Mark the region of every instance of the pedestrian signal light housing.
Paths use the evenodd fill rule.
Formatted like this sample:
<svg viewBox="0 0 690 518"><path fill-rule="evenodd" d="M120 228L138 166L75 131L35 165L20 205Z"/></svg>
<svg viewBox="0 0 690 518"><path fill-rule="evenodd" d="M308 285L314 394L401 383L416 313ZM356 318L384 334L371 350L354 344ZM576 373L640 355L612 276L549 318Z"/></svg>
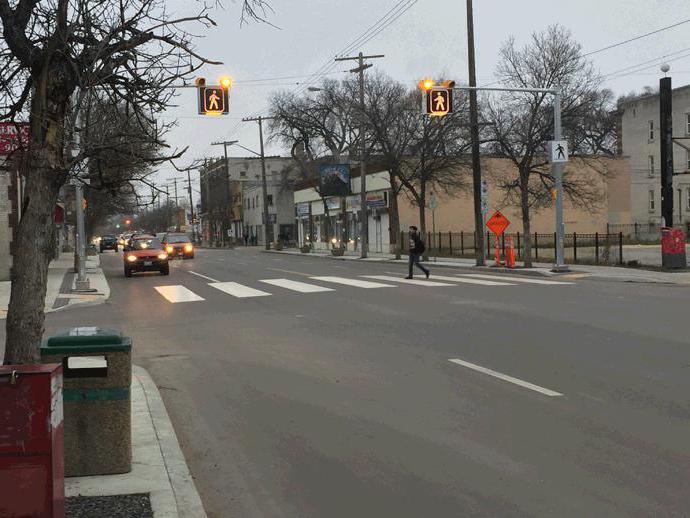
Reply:
<svg viewBox="0 0 690 518"><path fill-rule="evenodd" d="M229 90L232 86L233 82L232 78L228 76L225 76L220 78L220 86L225 90Z"/></svg>
<svg viewBox="0 0 690 518"><path fill-rule="evenodd" d="M443 87L448 88L454 88L456 84L457 83L453 80L445 80L441 83Z"/></svg>
<svg viewBox="0 0 690 518"><path fill-rule="evenodd" d="M198 87L204 87L206 83L206 81L204 77L197 77L195 81L195 85Z"/></svg>

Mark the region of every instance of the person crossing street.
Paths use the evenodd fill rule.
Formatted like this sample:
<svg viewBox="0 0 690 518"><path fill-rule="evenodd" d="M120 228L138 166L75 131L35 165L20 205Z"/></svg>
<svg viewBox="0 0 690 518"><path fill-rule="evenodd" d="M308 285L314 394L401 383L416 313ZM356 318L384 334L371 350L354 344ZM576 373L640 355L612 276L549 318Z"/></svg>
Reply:
<svg viewBox="0 0 690 518"><path fill-rule="evenodd" d="M409 272L406 279L413 279L413 267L415 265L425 273L427 280L430 275L430 270L424 267L420 262L421 256L425 250L425 245L420 236L416 226L410 226L409 233Z"/></svg>

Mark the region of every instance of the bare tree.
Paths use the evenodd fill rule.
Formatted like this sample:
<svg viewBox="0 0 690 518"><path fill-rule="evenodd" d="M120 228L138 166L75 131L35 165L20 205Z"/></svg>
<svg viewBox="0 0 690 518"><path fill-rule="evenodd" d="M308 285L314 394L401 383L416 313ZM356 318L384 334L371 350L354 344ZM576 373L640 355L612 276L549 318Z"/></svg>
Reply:
<svg viewBox="0 0 690 518"><path fill-rule="evenodd" d="M573 155L585 155L593 153L608 153L612 132L615 126L609 118L611 94L601 88L602 80L582 53L581 47L572 37L570 32L561 26L555 25L542 32L533 34L531 41L524 48L517 48L514 38L509 39L501 49L497 75L504 86L518 88L560 89L563 96L562 113L563 125ZM524 266L532 265L532 247L530 213L532 209L546 206L551 203L554 180L551 176L546 157L546 145L553 137L553 115L552 100L547 93L504 93L484 103L486 118L492 121L485 137L490 143L488 149L497 155L507 157L513 164L517 173L515 177L500 179L499 186L511 200L518 201L521 208L524 237ZM564 192L571 202L580 207L591 209L601 200L595 183L566 172L563 179Z"/></svg>
<svg viewBox="0 0 690 518"><path fill-rule="evenodd" d="M338 163L351 160L357 151L359 139L356 83L350 80L346 81L325 80L315 95L305 94L300 96L293 93L280 93L275 95L271 102L271 138L282 143L291 149L291 155L297 165L299 177L302 181L313 183L317 191L321 195L327 226L330 215L326 197L321 194L318 183L318 168L321 163ZM326 228L327 236L330 231Z"/></svg>
<svg viewBox="0 0 690 518"><path fill-rule="evenodd" d="M118 105L124 105L145 128L150 126L156 114L168 107L175 91L171 87L209 61L194 51L192 29L214 25L204 4L200 3L196 15L176 17L167 12L164 0L56 0L42 2L38 0L0 0L0 19L3 35L0 45L0 119L28 118L30 125L29 145L24 154L23 169L26 185L15 249L10 302L6 325L5 363L30 363L38 360L38 347L42 337L45 317L43 308L46 291L48 265L53 256L54 209L59 191L72 174L83 174L88 145L76 150L71 144L74 133L81 130L80 117L90 96L95 94ZM255 17L264 0L242 0L246 15ZM172 151L169 156L179 156L180 151Z"/></svg>

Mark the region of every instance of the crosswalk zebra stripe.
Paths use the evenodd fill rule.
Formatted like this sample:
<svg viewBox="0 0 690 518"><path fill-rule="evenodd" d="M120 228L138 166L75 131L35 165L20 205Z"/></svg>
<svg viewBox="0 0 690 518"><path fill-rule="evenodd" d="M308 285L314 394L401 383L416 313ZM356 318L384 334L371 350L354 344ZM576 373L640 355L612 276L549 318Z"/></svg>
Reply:
<svg viewBox="0 0 690 518"><path fill-rule="evenodd" d="M293 281L288 279L266 279L264 280L260 280L260 282L302 293L309 293L333 291L333 289L315 285L297 281Z"/></svg>
<svg viewBox="0 0 690 518"><path fill-rule="evenodd" d="M272 294L262 291L234 282L219 282L217 283L209 283L210 286L221 291L237 298L247 298L256 297L269 296Z"/></svg>
<svg viewBox="0 0 690 518"><path fill-rule="evenodd" d="M489 275L479 274L463 274L462 277L468 277L486 279L491 279L504 280L512 282L543 285L569 285L574 284L571 282L555 281L514 276Z"/></svg>
<svg viewBox="0 0 690 518"><path fill-rule="evenodd" d="M444 283L424 280L410 279L399 278L391 276L378 275L370 276L363 276L361 277L372 279L384 281L393 282L404 284L418 285L419 286L433 287L454 286L455 284Z"/></svg>
<svg viewBox="0 0 690 518"><path fill-rule="evenodd" d="M452 282L457 283L463 283L480 285L489 286L513 286L516 285L511 283L505 282L500 282L489 280L476 279L456 277L443 276L431 275L431 281L436 280Z"/></svg>
<svg viewBox="0 0 690 518"><path fill-rule="evenodd" d="M361 288L370 289L376 288L395 287L394 285L356 279L352 279L348 278L333 276L325 276L321 277L312 277L310 278L319 281L328 282Z"/></svg>
<svg viewBox="0 0 690 518"><path fill-rule="evenodd" d="M170 285L168 286L156 286L155 290L171 303L202 301L206 299L199 296L190 290L180 285Z"/></svg>

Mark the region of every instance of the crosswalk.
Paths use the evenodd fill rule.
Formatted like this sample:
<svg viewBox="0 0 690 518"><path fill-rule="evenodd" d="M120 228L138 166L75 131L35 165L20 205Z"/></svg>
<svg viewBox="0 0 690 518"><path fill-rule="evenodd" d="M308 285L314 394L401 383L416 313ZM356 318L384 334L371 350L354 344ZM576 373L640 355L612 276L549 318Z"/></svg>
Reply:
<svg viewBox="0 0 690 518"><path fill-rule="evenodd" d="M282 293L293 292L304 294L314 294L336 292L337 288L374 289L390 289L407 285L422 288L448 289L465 285L490 288L513 287L521 285L546 286L562 286L575 284L572 282L549 280L522 276L471 274L445 275L441 276L433 275L429 280L422 278L408 279L392 275L364 275L353 277L329 276L306 276L309 282L285 278L272 278L253 281L257 286L252 286L232 281L221 281L195 272L187 271L199 279L204 279L209 287L235 298L244 299L268 297ZM182 285L167 285L163 286L155 286L155 290L166 300L171 303L201 302L207 299Z"/></svg>

